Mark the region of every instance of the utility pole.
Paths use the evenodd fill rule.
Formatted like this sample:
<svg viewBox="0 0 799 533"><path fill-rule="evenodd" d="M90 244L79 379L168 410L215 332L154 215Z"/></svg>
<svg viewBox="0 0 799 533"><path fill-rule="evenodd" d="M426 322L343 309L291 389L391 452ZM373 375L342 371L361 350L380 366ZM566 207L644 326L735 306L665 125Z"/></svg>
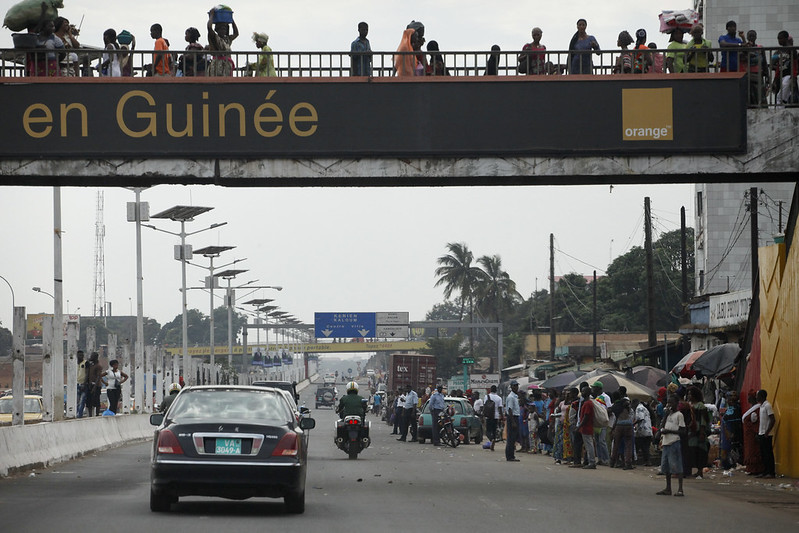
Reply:
<svg viewBox="0 0 799 533"><path fill-rule="evenodd" d="M592 285L593 301L593 345L592 349L593 359L596 363L597 359L597 329L598 325L597 316L597 286L596 269L593 272L593 281Z"/></svg>
<svg viewBox="0 0 799 533"><path fill-rule="evenodd" d="M681 287L683 310L683 320L685 324L691 321L688 313L688 283L687 260L687 243L686 214L684 205L681 209Z"/></svg>
<svg viewBox="0 0 799 533"><path fill-rule="evenodd" d="M654 315L654 287L653 264L652 236L651 225L651 217L650 198L645 196L645 244L646 266L647 294L647 316L648 344L651 348L657 344Z"/></svg>
<svg viewBox="0 0 799 533"><path fill-rule="evenodd" d="M758 273L759 269L758 252L759 241L758 236L759 231L758 224L758 212L757 208L758 200L758 191L755 186L750 189L750 208L751 218L750 222L751 236L751 285L753 298L757 297L758 291Z"/></svg>
<svg viewBox="0 0 799 533"><path fill-rule="evenodd" d="M550 233L550 238L550 359L554 360L555 356L556 342L556 334L554 324L555 324L554 299L555 284L554 273L554 234Z"/></svg>
<svg viewBox="0 0 799 533"><path fill-rule="evenodd" d="M688 304L688 281L687 258L687 238L686 213L684 205L681 209L681 284L683 315L683 323L687 324L691 322ZM687 336L683 336L683 347L682 351L687 354L690 349L690 342ZM668 362L667 360L663 367L665 369Z"/></svg>

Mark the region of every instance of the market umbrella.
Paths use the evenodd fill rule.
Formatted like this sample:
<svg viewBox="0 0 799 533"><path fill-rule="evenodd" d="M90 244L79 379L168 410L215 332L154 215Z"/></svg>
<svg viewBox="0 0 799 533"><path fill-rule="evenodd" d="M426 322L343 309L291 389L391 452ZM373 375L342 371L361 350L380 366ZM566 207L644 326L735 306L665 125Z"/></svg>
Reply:
<svg viewBox="0 0 799 533"><path fill-rule="evenodd" d="M697 358L692 365L692 369L697 372L706 377L717 377L731 372L735 365L735 361L741 350L740 346L736 343L726 343L709 349Z"/></svg>
<svg viewBox="0 0 799 533"><path fill-rule="evenodd" d="M705 353L703 349L698 351L692 352L683 357L672 369L671 372L680 376L688 378L693 377L695 373L693 365L700 356Z"/></svg>
<svg viewBox="0 0 799 533"><path fill-rule="evenodd" d="M632 380L654 390L667 385L670 381L669 374L664 370L650 366L641 365L632 368L632 375L630 376Z"/></svg>
<svg viewBox="0 0 799 533"><path fill-rule="evenodd" d="M638 399L642 401L647 401L656 397L656 393L652 389L634 381L617 372L606 372L586 380L587 375L578 378L567 386L577 387L581 381L588 381L590 385L597 381L603 382L603 391L609 394L617 391L621 385L627 388L627 396L632 399Z"/></svg>
<svg viewBox="0 0 799 533"><path fill-rule="evenodd" d="M567 371L560 374L558 374L547 379L540 384L541 388L550 389L554 389L560 391L573 381L587 374L583 371Z"/></svg>

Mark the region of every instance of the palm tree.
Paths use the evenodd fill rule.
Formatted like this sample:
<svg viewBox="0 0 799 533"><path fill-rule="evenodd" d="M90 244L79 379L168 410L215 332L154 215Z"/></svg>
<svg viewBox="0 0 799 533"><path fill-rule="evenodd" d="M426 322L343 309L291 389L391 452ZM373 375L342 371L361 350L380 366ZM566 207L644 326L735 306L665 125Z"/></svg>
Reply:
<svg viewBox="0 0 799 533"><path fill-rule="evenodd" d="M446 246L449 253L438 258L437 262L440 266L436 268L435 275L439 277L435 284L436 287L443 285L445 298L449 299L454 293L458 294L460 301L459 321L463 319L464 309L467 301L472 308L475 287L484 276L484 272L478 267L472 265L473 255L465 243L448 243Z"/></svg>
<svg viewBox="0 0 799 533"><path fill-rule="evenodd" d="M501 258L497 255L480 257L477 261L482 266L483 276L475 288L475 293L481 300L478 305L485 314L493 313L496 322L500 322L500 311L511 308L522 299L516 288L516 284L502 268Z"/></svg>
<svg viewBox="0 0 799 533"><path fill-rule="evenodd" d="M459 320L463 320L464 306L469 302L470 320L473 324L473 312L474 308L473 301L475 288L486 275L480 268L472 265L473 255L465 243L448 243L447 248L449 253L437 259L438 266L435 272L438 279L434 286L444 285L444 298L450 298L453 293L459 293L460 305ZM474 344L473 329L470 328L470 355L474 355Z"/></svg>

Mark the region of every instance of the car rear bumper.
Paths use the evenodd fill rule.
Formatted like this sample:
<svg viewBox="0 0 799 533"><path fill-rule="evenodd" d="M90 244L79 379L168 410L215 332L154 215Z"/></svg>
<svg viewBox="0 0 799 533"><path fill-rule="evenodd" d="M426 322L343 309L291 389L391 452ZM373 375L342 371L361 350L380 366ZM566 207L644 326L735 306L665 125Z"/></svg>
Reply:
<svg viewBox="0 0 799 533"><path fill-rule="evenodd" d="M176 496L211 496L238 499L253 497L281 497L291 493L298 493L304 490L307 465L299 463L232 461L210 463L206 461L187 459L185 460L158 460L151 465L151 486L154 492Z"/></svg>

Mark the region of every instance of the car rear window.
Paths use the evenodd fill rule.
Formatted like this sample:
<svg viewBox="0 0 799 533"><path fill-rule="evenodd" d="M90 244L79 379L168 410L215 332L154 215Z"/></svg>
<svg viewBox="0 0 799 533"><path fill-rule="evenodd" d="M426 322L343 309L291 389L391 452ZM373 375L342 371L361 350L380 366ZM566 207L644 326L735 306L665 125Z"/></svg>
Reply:
<svg viewBox="0 0 799 533"><path fill-rule="evenodd" d="M40 405L38 399L32 398L25 398L23 405L23 413L40 413L41 411ZM0 414L13 414L13 397L5 397L0 400Z"/></svg>
<svg viewBox="0 0 799 533"><path fill-rule="evenodd" d="M282 425L293 419L285 400L272 391L229 390L206 389L204 390L187 390L178 397L171 408L169 414L171 419L217 419L221 418L251 420Z"/></svg>

